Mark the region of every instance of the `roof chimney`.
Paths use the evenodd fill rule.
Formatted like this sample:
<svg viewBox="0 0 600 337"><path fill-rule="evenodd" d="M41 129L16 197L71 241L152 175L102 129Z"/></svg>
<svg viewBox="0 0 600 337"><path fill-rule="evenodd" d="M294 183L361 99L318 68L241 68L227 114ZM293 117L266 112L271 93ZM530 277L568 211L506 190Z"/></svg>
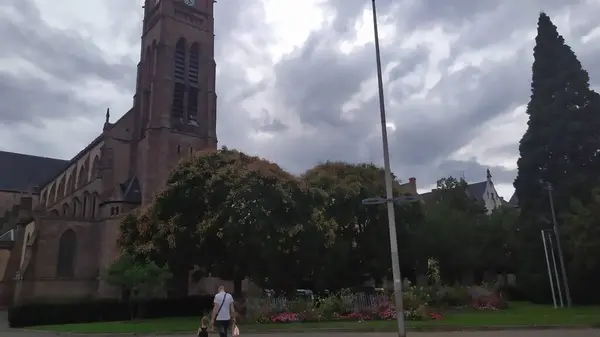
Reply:
<svg viewBox="0 0 600 337"><path fill-rule="evenodd" d="M409 184L411 191L411 192L413 195L417 195L416 179L415 177L411 177L410 179L409 177Z"/></svg>

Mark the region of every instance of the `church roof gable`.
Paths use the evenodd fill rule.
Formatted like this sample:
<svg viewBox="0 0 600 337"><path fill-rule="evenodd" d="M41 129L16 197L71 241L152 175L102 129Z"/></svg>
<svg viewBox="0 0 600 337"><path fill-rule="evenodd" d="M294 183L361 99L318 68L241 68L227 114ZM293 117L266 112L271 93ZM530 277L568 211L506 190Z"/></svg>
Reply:
<svg viewBox="0 0 600 337"><path fill-rule="evenodd" d="M19 191L26 192L31 187L36 186L41 187L50 178L65 169L68 161L64 160L2 151L0 151L0 190Z"/></svg>

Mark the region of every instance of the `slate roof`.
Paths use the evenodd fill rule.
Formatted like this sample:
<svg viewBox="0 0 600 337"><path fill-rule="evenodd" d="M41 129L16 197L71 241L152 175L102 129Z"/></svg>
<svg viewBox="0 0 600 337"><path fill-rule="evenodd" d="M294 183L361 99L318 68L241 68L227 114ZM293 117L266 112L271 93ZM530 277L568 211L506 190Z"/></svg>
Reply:
<svg viewBox="0 0 600 337"><path fill-rule="evenodd" d="M482 181L484 182L480 182L472 184L467 185L466 189L471 198L475 199L478 202L483 202L483 196L485 192L487 184L487 181Z"/></svg>
<svg viewBox="0 0 600 337"><path fill-rule="evenodd" d="M0 190L27 192L30 187L36 186L41 188L43 184L53 176L65 169L69 162L68 160L64 160L2 151L0 151Z"/></svg>
<svg viewBox="0 0 600 337"><path fill-rule="evenodd" d="M14 229L12 229L0 236L0 242L14 242Z"/></svg>
<svg viewBox="0 0 600 337"><path fill-rule="evenodd" d="M121 190L123 197L123 202L134 203L141 203L142 199L141 191L141 187L139 181L136 176L135 176L125 181L123 184L120 184Z"/></svg>
<svg viewBox="0 0 600 337"><path fill-rule="evenodd" d="M508 203L512 206L518 207L519 205L519 201L515 191L511 197Z"/></svg>

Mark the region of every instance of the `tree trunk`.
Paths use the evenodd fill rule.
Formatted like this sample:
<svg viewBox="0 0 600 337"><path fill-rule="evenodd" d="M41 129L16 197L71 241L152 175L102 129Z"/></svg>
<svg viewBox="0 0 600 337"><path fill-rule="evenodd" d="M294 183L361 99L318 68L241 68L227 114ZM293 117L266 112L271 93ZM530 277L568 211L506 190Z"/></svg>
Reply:
<svg viewBox="0 0 600 337"><path fill-rule="evenodd" d="M234 278L233 282L234 288L233 290L234 298L242 300L242 287L243 277L236 275Z"/></svg>

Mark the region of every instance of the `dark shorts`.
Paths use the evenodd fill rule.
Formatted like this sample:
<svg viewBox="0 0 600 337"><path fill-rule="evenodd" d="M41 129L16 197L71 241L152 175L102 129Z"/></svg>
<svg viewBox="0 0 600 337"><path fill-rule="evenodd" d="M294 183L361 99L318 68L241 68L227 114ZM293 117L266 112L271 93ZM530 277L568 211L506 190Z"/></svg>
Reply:
<svg viewBox="0 0 600 337"><path fill-rule="evenodd" d="M220 334L222 336L226 336L228 332L231 325L230 322L230 320L216 320L215 323L215 328L216 332Z"/></svg>

